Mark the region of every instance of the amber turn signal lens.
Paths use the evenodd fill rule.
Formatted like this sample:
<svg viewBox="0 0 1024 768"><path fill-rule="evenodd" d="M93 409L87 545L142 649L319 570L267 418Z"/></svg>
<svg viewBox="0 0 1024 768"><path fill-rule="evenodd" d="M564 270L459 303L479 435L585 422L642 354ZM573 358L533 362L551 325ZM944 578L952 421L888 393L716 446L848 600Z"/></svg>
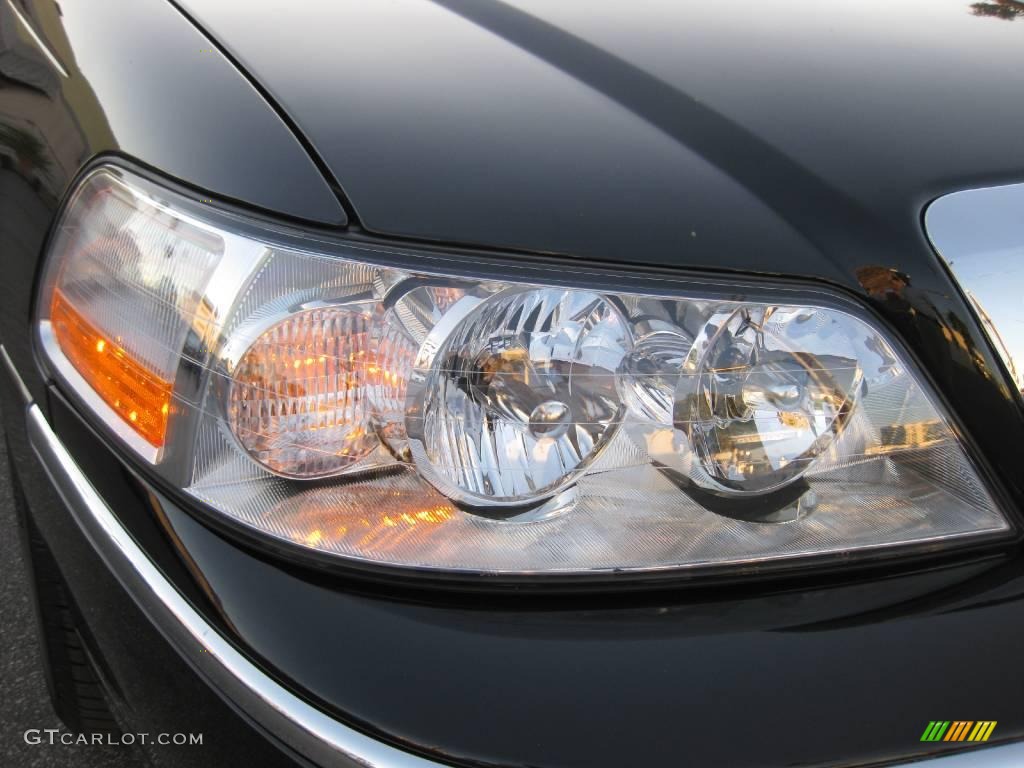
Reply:
<svg viewBox="0 0 1024 768"><path fill-rule="evenodd" d="M53 294L51 309L51 320L54 334L61 349L76 370L102 399L109 406L135 431L150 444L158 448L164 444L173 383L161 378L130 357L124 348L101 332L81 315L58 288Z"/></svg>

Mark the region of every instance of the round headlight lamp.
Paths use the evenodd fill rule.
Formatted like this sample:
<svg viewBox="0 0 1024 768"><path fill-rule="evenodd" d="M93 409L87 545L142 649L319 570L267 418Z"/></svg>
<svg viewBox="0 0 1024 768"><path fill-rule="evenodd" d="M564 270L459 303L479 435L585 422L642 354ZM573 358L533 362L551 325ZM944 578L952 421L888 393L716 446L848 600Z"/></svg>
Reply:
<svg viewBox="0 0 1024 768"><path fill-rule="evenodd" d="M694 474L695 481L721 493L751 494L774 490L798 478L835 442L855 408L864 377L845 315L821 309L763 306L742 308L713 315L700 333L683 364L676 395L674 422L687 436L704 472Z"/></svg>
<svg viewBox="0 0 1024 768"><path fill-rule="evenodd" d="M522 506L542 500L571 484L600 452L621 423L623 408L616 385L616 371L631 347L629 331L617 309L599 294L585 291L542 289L502 291L479 302L465 299L466 315L450 330L435 350L429 340L417 362L406 423L412 457L427 479L449 497L470 506Z"/></svg>

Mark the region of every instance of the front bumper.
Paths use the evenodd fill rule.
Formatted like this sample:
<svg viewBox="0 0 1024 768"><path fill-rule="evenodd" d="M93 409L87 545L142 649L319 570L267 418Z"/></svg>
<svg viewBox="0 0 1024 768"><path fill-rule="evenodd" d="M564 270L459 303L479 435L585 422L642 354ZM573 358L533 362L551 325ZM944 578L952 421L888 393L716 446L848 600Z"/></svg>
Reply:
<svg viewBox="0 0 1024 768"><path fill-rule="evenodd" d="M169 577L167 569L160 567L140 545L137 532L133 534L104 497L51 425L38 404L31 402L24 387L16 387L24 408L26 442L44 469L46 480L58 493L78 532L67 531L67 536L81 535L142 613L176 654L184 660L201 684L225 701L248 724L247 738L256 742L262 739L285 760L328 766L362 766L398 768L422 768L452 764L505 764L497 746L495 760L472 759L463 754L446 755L441 740L419 739L406 749L404 744L394 745L346 724L314 702L324 699L325 688L318 689L310 696L296 691L310 690L310 683L292 685L292 681L282 677L279 664L276 674L268 671L260 656L266 656L269 646L260 646L260 638L248 632L240 618L243 614L225 610L224 615L237 619L226 624L208 618ZM870 665L880 660L870 655L871 640L866 640L865 668L854 672L849 680L827 679L831 662L819 659L822 686L832 687L828 697L850 719L845 726L850 732L860 732L859 738L867 747L861 756L854 756L847 745L840 746L842 756L811 764L846 765L878 765L917 761L945 768L964 766L999 766L1024 764L1024 741L1010 741L986 747L973 747L950 754L946 745L938 745L947 752L935 752L936 745L915 744L918 733L906 733L906 746L896 759L888 759L873 746L872 724L888 710L881 697L876 710L858 712L846 699L859 697L850 680L871 674ZM955 569L922 590L912 588L916 576L910 575L908 584L892 583L888 587L897 595L909 588L904 600L896 599L897 608L865 622L828 620L837 656L842 657L852 643L857 644L858 627L866 624L874 629L922 618L965 609L962 594L960 604L933 600L930 609L921 612L919 604L921 597L949 591L950 585L962 583L966 573ZM570 641L582 655L588 655L588 644L596 641L617 654L626 653L645 638L658 641L659 630L649 622L648 611L615 611L609 615L601 614L598 619L612 618L613 633L623 635L625 642L617 643L598 628L598 622L586 622L580 627L580 612L571 612L574 627L570 627ZM609 684L607 707L641 705L640 697L654 695L654 689L640 682L631 690ZM710 616L710 636L718 635L722 643L734 645L733 651L742 651L714 614L736 610L734 602L722 606L710 602L702 612ZM933 673L947 676L950 685L957 685L956 670L933 669L929 647L917 647L912 654L920 660L922 688L931 689L924 681ZM739 658L734 679L729 679L730 669L723 669L721 679L723 691L736 695L749 685L756 687L758 682L743 673L747 668ZM780 750L775 754L768 745L761 745L758 765L792 763L792 748L780 738ZM706 752L706 747L695 748L688 755L680 752L680 758L696 764L736 764L729 758L730 746L724 743L717 749L720 760L693 758ZM736 712L734 726L737 732L750 731L749 717L770 717L771 713L752 713L737 699L728 703ZM588 747L580 743L572 725L572 712L566 712L566 750L588 752ZM937 701L910 715L914 723L942 715L943 701ZM680 702L692 697L704 698L710 707L715 707L716 690L701 689L679 692ZM538 658L544 652L558 619L546 621L537 641ZM1019 596L1022 578L1018 575L1015 579L1001 581L1000 595ZM1000 729L1004 738L1019 739L1019 722L1003 717ZM1003 679L1019 677L1021 659L1005 656L1001 665L1008 674ZM810 710L789 712L795 724L804 721L804 728L814 727L815 714ZM551 678L550 689L535 690L537 698L556 697L565 682ZM965 668L973 662L982 679L986 679L980 656L986 652L980 643L973 647L981 653L966 658ZM396 687L389 692L385 689L383 699L392 698L397 706L412 691ZM806 607L812 615L821 611L813 601L797 599L793 611L799 614ZM677 630L667 628L668 640L677 640L678 652L685 655L688 643L687 636L671 637ZM969 595L966 605L982 620L986 614L974 595ZM752 632L749 618L741 625L744 635L760 635L767 645L774 646L765 632ZM230 590L219 584L209 590L223 600L230 599ZM977 626L979 637L997 629L981 620ZM242 637L264 652L255 654L238 642ZM3 357L14 384L18 384L17 375L4 352ZM516 633L526 649L530 647L528 630ZM941 662L944 646L940 644L932 649L934 660ZM504 727L501 718L494 721L495 743L502 741L497 732ZM430 682L413 680L409 683L423 696L421 688ZM261 617L261 624L271 623L284 617L270 615ZM218 722L206 722L205 731L216 731L222 724ZM667 615L671 610L662 605L653 610L654 615ZM656 765L656 760L643 756L635 764ZM637 634L627 624L638 621L645 626ZM971 577L986 573L987 566L975 566ZM438 744L432 748L423 746L421 755L413 754L417 744ZM638 701L621 700L622 692L634 695ZM417 637L405 639L412 650L417 646ZM367 661L367 675L374 676L375 667ZM878 693L889 696L884 690L884 680L880 678ZM495 645L491 639L478 640L480 646ZM1019 697L1019 686L1012 686L1011 698ZM764 607L770 609L782 604L768 600ZM530 614L520 614L527 625L532 624ZM673 719L669 713L661 725L668 727ZM626 731L616 736L627 740L634 736ZM862 594L853 601L864 608L864 598ZM690 623L700 623L700 615L690 615ZM112 602L123 598L120 594L106 596ZM152 696L167 695L165 691L152 690ZM586 710L591 706L581 699L580 708ZM502 680L497 676L491 683L500 687ZM74 566L65 575L74 580ZM750 690L750 699L757 699L757 690ZM202 568L200 563L193 563L193 573ZM524 730L521 738L530 739L532 734ZM593 739L600 742L604 737L595 732ZM188 538L185 529L179 525L177 530ZM514 662L510 662L512 674L517 675ZM136 661L144 663L145 650ZM216 575L207 569L207 574L216 581ZM637 748L637 755L644 755L645 749ZM530 706L532 702L520 701L521 706ZM189 702L179 701L174 704L181 707ZM106 654L110 649L101 647L99 652ZM792 670L794 678L799 679L798 670ZM562 764L556 756L551 764ZM467 665L472 666L472 658L466 657ZM922 637L911 630L910 636ZM839 596L839 602L851 599ZM506 690L515 690L510 683ZM926 748L934 754L924 754Z"/></svg>

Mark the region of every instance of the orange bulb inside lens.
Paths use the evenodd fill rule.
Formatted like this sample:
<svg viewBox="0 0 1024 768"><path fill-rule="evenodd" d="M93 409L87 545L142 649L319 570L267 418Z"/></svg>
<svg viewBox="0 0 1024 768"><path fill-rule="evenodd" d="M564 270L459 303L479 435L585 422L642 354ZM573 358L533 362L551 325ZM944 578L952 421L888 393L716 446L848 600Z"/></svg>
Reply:
<svg viewBox="0 0 1024 768"><path fill-rule="evenodd" d="M50 315L52 327L59 346L74 368L109 407L113 409L127 425L153 446L159 448L164 445L173 383L155 374L130 356L124 348L108 337L81 314L60 289L54 289Z"/></svg>
<svg viewBox="0 0 1024 768"><path fill-rule="evenodd" d="M250 456L274 473L290 477L322 477L338 474L368 456L379 443L370 425L369 387L376 356L370 340L371 312L359 308L329 307L301 312L288 317L261 333L243 354L232 371L226 410L232 432Z"/></svg>

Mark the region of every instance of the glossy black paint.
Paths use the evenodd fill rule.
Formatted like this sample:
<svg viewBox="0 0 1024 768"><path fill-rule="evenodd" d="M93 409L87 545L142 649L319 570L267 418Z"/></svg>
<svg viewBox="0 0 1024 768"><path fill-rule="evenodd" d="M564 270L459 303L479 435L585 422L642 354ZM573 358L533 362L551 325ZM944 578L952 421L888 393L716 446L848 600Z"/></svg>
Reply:
<svg viewBox="0 0 1024 768"><path fill-rule="evenodd" d="M589 263L785 276L865 300L919 358L1014 511L1024 510L1023 412L965 303L930 249L919 227L923 205L942 192L977 183L1024 179L1024 99L1012 72L1024 53L1019 25L972 16L969 2L935 0L922 12L909 2L826 6L783 1L738 9L732 4L629 4L437 2L283 4L181 3L227 51L227 57L162 0L15 0L72 76L53 75L36 56L38 82L0 80L0 121L31 109L43 148L0 166L0 339L75 457L161 568L214 624L268 668L344 720L410 748L473 763L556 766L815 764L913 755L928 718L983 717L999 720L998 738L1024 737L1024 661L1017 649L1023 629L1024 561L1016 544L985 560L972 555L921 570L604 597L443 595L364 583L283 564L206 527L165 495L156 494L49 389L30 348L31 304L40 251L65 188L86 161L101 152L119 152L198 190L319 226L344 222L335 175L356 214L344 236L391 242L420 240L477 247L481 258L548 258L562 270ZM36 521L61 563L102 658L133 719L151 729L224 732L223 751L197 764L253 763L262 737L222 704L145 621L77 533L27 447L19 400L5 388L2 413L16 466ZM3 55L12 49L10 9L1 1ZM259 81L259 91L232 67L235 59ZM232 758L231 740L250 745ZM261 92L282 106L279 119Z"/></svg>
<svg viewBox="0 0 1024 768"><path fill-rule="evenodd" d="M346 222L340 204L301 144L255 88L207 39L164 0L93 2L81 0L17 2L16 6L67 72L64 77L22 30L21 23L8 3L0 4L5 50L3 124L37 131L52 155L48 166L35 169L45 191L58 197L83 162L99 152L118 152L133 156L204 191L310 221L340 226Z"/></svg>
<svg viewBox="0 0 1024 768"><path fill-rule="evenodd" d="M857 250L907 233L905 215L916 218L922 197L945 185L1024 173L1024 151L1015 137L1024 112L1017 83L1000 75L1021 56L1017 28L971 15L969 2L937 0L923 10L911 1L827 6L808 0L775 0L747 10L724 4L651 0L642 4L535 0L402 0L380 5L347 0L309 0L299 9L280 3L253 14L241 0L179 2L274 95L341 180L366 229L387 233L645 263L828 275L829 266L843 273L877 254Z"/></svg>

